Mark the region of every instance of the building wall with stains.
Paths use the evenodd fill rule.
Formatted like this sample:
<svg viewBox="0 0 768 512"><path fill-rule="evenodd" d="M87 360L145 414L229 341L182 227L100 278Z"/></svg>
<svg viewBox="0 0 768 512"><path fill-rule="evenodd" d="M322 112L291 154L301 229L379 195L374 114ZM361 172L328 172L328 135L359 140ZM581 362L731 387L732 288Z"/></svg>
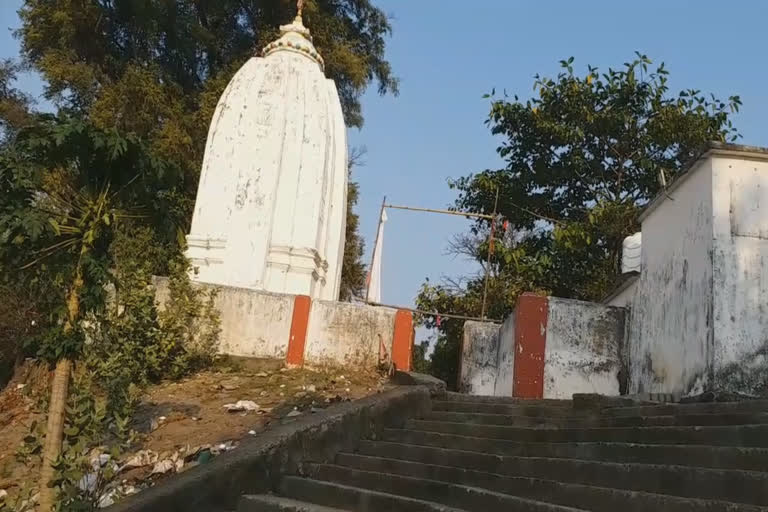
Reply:
<svg viewBox="0 0 768 512"><path fill-rule="evenodd" d="M597 393L605 395L619 395L621 390L621 380L626 378L621 355L624 336L624 308L595 303L550 297L546 333L543 398L570 399L573 393Z"/></svg>
<svg viewBox="0 0 768 512"><path fill-rule="evenodd" d="M500 325L489 322L465 321L463 329L462 349L458 390L463 393L474 395L494 395L498 366L499 341Z"/></svg>
<svg viewBox="0 0 768 512"><path fill-rule="evenodd" d="M313 366L336 365L347 365L351 368L374 367L382 360L390 360L396 310L391 308L327 301L313 301L309 321L304 359L306 364Z"/></svg>
<svg viewBox="0 0 768 512"><path fill-rule="evenodd" d="M714 240L713 254L714 322L712 365L712 387L745 393L761 393L768 387L768 165L766 154L745 155L717 154L712 157Z"/></svg>
<svg viewBox="0 0 768 512"><path fill-rule="evenodd" d="M499 331L499 338L497 360L497 376L494 388L494 396L513 396L514 384L515 341L516 337L515 326L516 328L516 315L513 311L505 320Z"/></svg>
<svg viewBox="0 0 768 512"><path fill-rule="evenodd" d="M705 159L699 161L684 175L675 182L675 187L649 207L641 217L642 227L642 270L632 308L629 338L630 392L688 392L706 386L712 354L712 302L713 298L712 269L712 253L713 249L711 160Z"/></svg>
<svg viewBox="0 0 768 512"><path fill-rule="evenodd" d="M220 314L221 327L219 351L223 354L246 357L283 359L286 354L294 304L294 296L257 291L234 287L197 284L203 288L216 290L216 307ZM155 278L156 298L161 305L167 301L169 293L167 278Z"/></svg>

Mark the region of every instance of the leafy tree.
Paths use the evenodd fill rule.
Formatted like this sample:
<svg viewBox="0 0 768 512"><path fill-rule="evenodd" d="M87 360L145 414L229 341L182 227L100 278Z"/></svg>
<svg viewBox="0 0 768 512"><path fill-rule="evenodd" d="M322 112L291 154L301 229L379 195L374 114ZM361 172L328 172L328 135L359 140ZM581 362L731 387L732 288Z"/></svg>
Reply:
<svg viewBox="0 0 768 512"><path fill-rule="evenodd" d="M533 99L523 101L516 97L492 98L488 124L493 135L503 138L497 152L504 162L503 168L481 172L450 182L459 194L455 207L462 211L493 212L496 189L500 190L498 211L509 227L492 255L491 270L491 306L502 308L490 316L501 318L512 310L519 294L528 290L587 300L600 300L616 284L622 240L638 229L638 211L660 192L662 182L671 182L688 162L696 158L711 140L732 141L739 136L729 117L742 103L737 95L723 101L692 88L670 95L667 71L663 63L653 70L648 57L637 52L636 59L604 73L589 65L585 75L576 74L572 58L561 61L562 70L555 79L535 76ZM481 276L472 276L464 287L426 286L418 298L421 308L480 315ZM487 234L489 222L478 222L459 246L484 266L488 253ZM449 360L441 371L454 375L459 341L457 335L442 327Z"/></svg>
<svg viewBox="0 0 768 512"><path fill-rule="evenodd" d="M69 381L73 361L81 352L84 340L82 320L88 312L98 310L105 305L105 286L110 277L109 245L116 226L142 218L145 223L155 220L155 226L174 225L174 218L168 213L166 195L180 181L176 167L154 157L136 136L123 136L113 130L101 130L79 120L46 117L21 131L12 145L0 154L0 237L0 274L9 279L18 274L17 282L25 280L33 284L44 283L53 298L52 316L49 327L41 341L41 353L56 364L52 389L41 472L40 499L41 510L51 510L53 502L53 491L48 485L54 477L54 464L60 453Z"/></svg>
<svg viewBox="0 0 768 512"><path fill-rule="evenodd" d="M355 167L364 165L362 159L367 151L365 147L357 147L350 151L348 163L348 172L349 178L347 196L347 215L345 229L345 244L342 268L340 294L339 301L350 301L356 297L362 297L364 292L366 279L366 267L362 260L364 249L364 242L359 233L359 215L354 211L359 199L359 183L352 181L352 172Z"/></svg>
<svg viewBox="0 0 768 512"><path fill-rule="evenodd" d="M30 111L33 101L31 97L14 86L20 68L19 64L9 59L0 62L0 147L6 143L15 135L16 131L30 122L32 117Z"/></svg>
<svg viewBox="0 0 768 512"><path fill-rule="evenodd" d="M97 127L132 132L149 141L154 154L178 164L191 179L173 206L190 221L208 127L218 99L234 73L255 52L279 36L278 27L294 17L297 3L290 0L219 0L215 2L148 0L128 1L26 0L20 14L23 24L19 32L25 59L47 79L46 97L66 111L85 113ZM398 83L385 56L385 39L392 31L386 15L369 0L306 1L304 17L313 34L315 44L324 57L327 75L336 82L348 126L362 126L360 96L371 83L376 82L380 93L398 92ZM345 252L343 289L346 297L360 286L360 243L355 215L347 219L349 246ZM351 207L358 198L354 182L348 197Z"/></svg>

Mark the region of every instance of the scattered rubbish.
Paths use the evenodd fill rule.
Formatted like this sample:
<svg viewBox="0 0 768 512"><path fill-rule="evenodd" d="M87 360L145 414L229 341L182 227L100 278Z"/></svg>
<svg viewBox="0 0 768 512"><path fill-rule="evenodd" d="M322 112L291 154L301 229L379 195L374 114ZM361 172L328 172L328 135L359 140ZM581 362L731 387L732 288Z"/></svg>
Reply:
<svg viewBox="0 0 768 512"><path fill-rule="evenodd" d="M288 417L294 417L298 416L302 414L301 412L295 409L294 409L285 416Z"/></svg>
<svg viewBox="0 0 768 512"><path fill-rule="evenodd" d="M237 444L231 440L219 444L210 448L210 453L214 455L218 455L221 453L230 451L236 448Z"/></svg>
<svg viewBox="0 0 768 512"><path fill-rule="evenodd" d="M165 459L156 463L151 472L151 474L164 474L170 471L175 468L175 464L173 460L169 459Z"/></svg>
<svg viewBox="0 0 768 512"><path fill-rule="evenodd" d="M280 388L284 388L287 386L284 384L282 384L281 383Z"/></svg>
<svg viewBox="0 0 768 512"><path fill-rule="evenodd" d="M205 449L199 453L196 462L199 464L205 464L209 462L213 457L213 455L210 449Z"/></svg>
<svg viewBox="0 0 768 512"><path fill-rule="evenodd" d="M267 377L270 375L265 372L260 372L255 374L256 377Z"/></svg>
<svg viewBox="0 0 768 512"><path fill-rule="evenodd" d="M8 494L7 491L3 490L0 489L0 500L2 500L6 498Z"/></svg>
<svg viewBox="0 0 768 512"><path fill-rule="evenodd" d="M314 385L310 385L307 387L307 391L311 393L317 392L316 391L316 386Z"/></svg>
<svg viewBox="0 0 768 512"><path fill-rule="evenodd" d="M159 457L157 453L151 450L141 450L127 460L120 470L121 471L127 468L133 468L147 466L157 463Z"/></svg>
<svg viewBox="0 0 768 512"><path fill-rule="evenodd" d="M26 386L26 384L17 384L16 387L17 390L21 390L25 388Z"/></svg>
<svg viewBox="0 0 768 512"><path fill-rule="evenodd" d="M241 400L233 404L226 404L223 406L228 412L232 412L255 411L259 410L259 405L252 401L246 400Z"/></svg>
<svg viewBox="0 0 768 512"><path fill-rule="evenodd" d="M247 433L250 435L256 435L257 433L256 431L252 430L251 430Z"/></svg>
<svg viewBox="0 0 768 512"><path fill-rule="evenodd" d="M98 473L89 473L84 476L80 479L78 483L78 487L81 491L93 493L96 489L99 479Z"/></svg>

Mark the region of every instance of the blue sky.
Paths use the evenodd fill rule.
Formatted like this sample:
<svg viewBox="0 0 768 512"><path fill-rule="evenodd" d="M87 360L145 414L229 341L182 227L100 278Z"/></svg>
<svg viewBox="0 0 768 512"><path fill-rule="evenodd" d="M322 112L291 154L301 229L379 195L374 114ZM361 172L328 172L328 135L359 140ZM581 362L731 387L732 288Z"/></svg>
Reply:
<svg viewBox="0 0 768 512"><path fill-rule="evenodd" d="M633 2L598 0L565 1L459 0L375 0L392 18L394 33L388 44L388 57L401 81L400 97L379 97L373 88L364 98L365 127L350 131L350 144L367 146L366 166L357 169L355 177L361 184L361 231L367 242L366 259L370 258L380 203L385 194L392 203L442 208L450 205L456 196L446 185L446 179L500 165L495 152L496 143L484 123L489 104L481 96L495 87L526 98L532 92L533 74L556 75L559 60L574 55L576 68L585 72L587 64L618 67L640 50L657 62L666 61L672 90L694 87L724 97L739 93L745 105L735 120L746 144L768 146L768 60L768 33L765 29L768 3L756 0L723 2L677 0ZM474 269L470 263L444 255L448 239L468 226L463 218L391 211L385 232L383 270L383 303L410 305L425 277L438 281L442 276L462 274ZM16 12L22 0L1 0L0 5L0 27L18 27ZM0 57L16 56L19 46L7 30L0 32ZM23 77L19 85L37 95L43 89L36 77Z"/></svg>

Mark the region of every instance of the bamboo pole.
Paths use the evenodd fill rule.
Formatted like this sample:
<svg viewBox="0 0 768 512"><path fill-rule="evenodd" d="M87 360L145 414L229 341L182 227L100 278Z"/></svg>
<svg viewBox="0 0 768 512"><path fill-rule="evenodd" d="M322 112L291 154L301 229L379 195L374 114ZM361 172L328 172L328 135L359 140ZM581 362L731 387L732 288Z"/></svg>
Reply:
<svg viewBox="0 0 768 512"><path fill-rule="evenodd" d="M480 321L492 323L501 324L501 320L490 319L446 313L433 312L417 309L401 306L385 304L370 301L366 301L366 304L373 306L385 307L394 309L410 311L414 313L437 317L458 319L465 320Z"/></svg>
<svg viewBox="0 0 768 512"><path fill-rule="evenodd" d="M446 214L458 216L488 219L493 219L495 216L472 212L463 212L441 209L435 209L415 207L387 204L385 208L399 209L404 210L425 212L434 213Z"/></svg>
<svg viewBox="0 0 768 512"><path fill-rule="evenodd" d="M495 231L499 194L499 187L496 187L496 191L494 207L489 236L488 253L485 277L484 289L481 315L482 319L486 317L487 296L492 252Z"/></svg>

